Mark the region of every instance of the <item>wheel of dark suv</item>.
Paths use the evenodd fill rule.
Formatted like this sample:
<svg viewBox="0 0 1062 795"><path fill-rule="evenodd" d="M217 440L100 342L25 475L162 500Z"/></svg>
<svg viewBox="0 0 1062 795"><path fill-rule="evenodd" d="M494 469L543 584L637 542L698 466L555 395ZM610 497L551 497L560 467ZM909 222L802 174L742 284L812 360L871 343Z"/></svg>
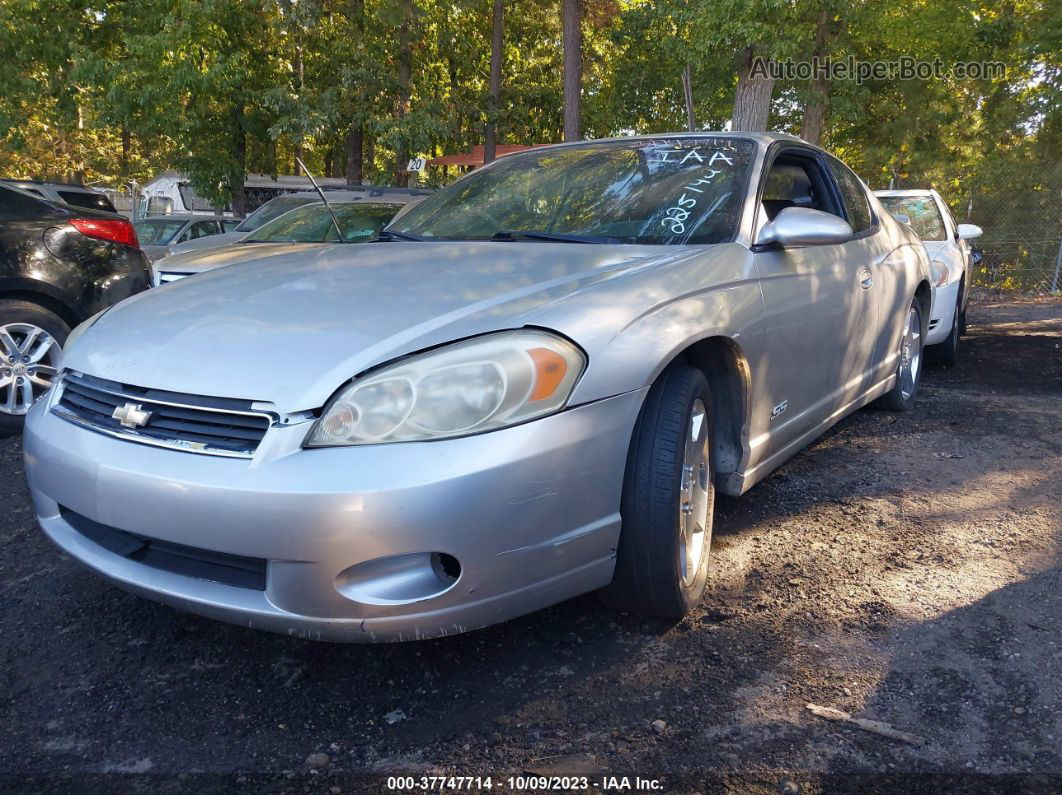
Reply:
<svg viewBox="0 0 1062 795"><path fill-rule="evenodd" d="M908 310L899 342L898 360L895 385L879 399L878 403L883 408L894 411L908 411L913 407L918 391L922 369L923 349L923 322L920 302L916 298Z"/></svg>
<svg viewBox="0 0 1062 795"><path fill-rule="evenodd" d="M931 364L950 367L957 363L957 354L961 330L961 309L957 303L954 313L951 326L948 336L938 344L930 345L925 348L926 361Z"/></svg>
<svg viewBox="0 0 1062 795"><path fill-rule="evenodd" d="M65 322L52 312L36 304L20 300L2 299L0 303L0 436L7 436L21 432L25 416L33 404L51 385L56 375L61 348L71 330Z"/></svg>
<svg viewBox="0 0 1062 795"><path fill-rule="evenodd" d="M636 426L629 451L621 506L622 526L614 580L601 594L607 606L671 620L681 617L700 601L706 588L714 509L714 491L710 458L711 400L707 381L702 371L682 363L669 368L650 389Z"/></svg>

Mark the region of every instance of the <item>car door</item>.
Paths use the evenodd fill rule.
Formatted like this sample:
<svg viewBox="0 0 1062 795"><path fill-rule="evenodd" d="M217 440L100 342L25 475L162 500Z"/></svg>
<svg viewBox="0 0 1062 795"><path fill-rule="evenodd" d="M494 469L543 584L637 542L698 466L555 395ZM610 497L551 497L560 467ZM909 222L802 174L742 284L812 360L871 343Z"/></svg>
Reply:
<svg viewBox="0 0 1062 795"><path fill-rule="evenodd" d="M754 253L763 297L768 350L766 378L770 392L769 432L759 442L767 447L760 455L781 449L817 429L865 388L867 370L872 364L878 310L866 282L869 262L863 237L859 237L843 244L783 249L767 248ZM823 155L816 150L788 144L769 153L760 188L757 229L788 206L807 207L847 218L847 211Z"/></svg>
<svg viewBox="0 0 1062 795"><path fill-rule="evenodd" d="M834 156L826 155L826 162L835 180L847 218L854 231L853 239L844 247L853 267L858 268L859 297L857 306L865 321L853 324L854 337L851 341L864 368L861 391L850 391L849 398L854 399L887 376L887 357L894 350L902 319L906 317L907 298L905 285L906 259L903 251L893 251L890 239L882 230L870 200L870 190L855 173Z"/></svg>

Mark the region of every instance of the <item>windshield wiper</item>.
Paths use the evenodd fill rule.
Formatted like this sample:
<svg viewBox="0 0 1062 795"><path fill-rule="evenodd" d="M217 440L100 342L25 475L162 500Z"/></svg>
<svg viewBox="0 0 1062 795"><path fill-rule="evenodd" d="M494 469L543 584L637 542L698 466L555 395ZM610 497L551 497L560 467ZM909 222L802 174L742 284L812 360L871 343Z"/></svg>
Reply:
<svg viewBox="0 0 1062 795"><path fill-rule="evenodd" d="M525 240L589 244L600 243L620 243L617 238L598 236L592 236L558 233L541 232L525 230L506 230L495 233L489 240L507 242Z"/></svg>
<svg viewBox="0 0 1062 795"><path fill-rule="evenodd" d="M373 238L366 242L390 242L401 241L424 242L426 239L422 237L406 233L399 232L391 230L382 230Z"/></svg>

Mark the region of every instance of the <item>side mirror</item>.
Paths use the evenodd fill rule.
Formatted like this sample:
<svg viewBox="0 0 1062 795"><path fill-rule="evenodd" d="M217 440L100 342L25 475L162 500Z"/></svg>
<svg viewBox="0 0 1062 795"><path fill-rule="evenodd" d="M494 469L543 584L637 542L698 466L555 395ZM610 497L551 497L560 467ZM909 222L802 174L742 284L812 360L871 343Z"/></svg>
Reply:
<svg viewBox="0 0 1062 795"><path fill-rule="evenodd" d="M956 232L958 240L968 240L977 238L982 236L983 232L982 228L976 225L970 224L958 224Z"/></svg>
<svg viewBox="0 0 1062 795"><path fill-rule="evenodd" d="M847 222L831 214L809 208L789 207L779 212L774 220L763 226L756 241L756 245L776 245L784 248L795 247L840 244L846 242L854 236L853 230Z"/></svg>

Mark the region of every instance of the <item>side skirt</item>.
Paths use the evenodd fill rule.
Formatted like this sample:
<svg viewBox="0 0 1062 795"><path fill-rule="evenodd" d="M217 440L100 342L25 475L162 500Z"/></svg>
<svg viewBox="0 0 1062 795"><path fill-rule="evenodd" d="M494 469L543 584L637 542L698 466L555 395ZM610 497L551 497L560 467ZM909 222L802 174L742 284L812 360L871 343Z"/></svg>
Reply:
<svg viewBox="0 0 1062 795"><path fill-rule="evenodd" d="M717 481L718 491L731 496L740 496L782 464L846 416L865 406L885 393L893 386L896 376L894 372L868 390L860 396L839 408L826 417L817 425L791 442L783 448L752 468L740 473L731 473Z"/></svg>

